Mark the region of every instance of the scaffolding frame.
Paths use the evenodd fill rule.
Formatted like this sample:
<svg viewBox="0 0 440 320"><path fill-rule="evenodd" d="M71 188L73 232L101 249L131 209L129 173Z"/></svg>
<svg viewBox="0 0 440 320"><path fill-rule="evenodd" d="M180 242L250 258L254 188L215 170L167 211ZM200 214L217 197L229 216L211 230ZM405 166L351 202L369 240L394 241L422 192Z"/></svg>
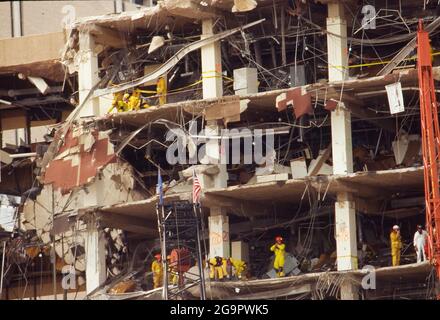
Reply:
<svg viewBox="0 0 440 320"><path fill-rule="evenodd" d="M168 205L158 205L157 209L159 233L161 242L161 251L163 267L163 289L162 296L164 300L170 300L180 296L184 295L187 290L198 284L200 287L200 300L206 300L206 293L204 272L201 243L201 230L204 226L201 222L201 215L200 206L186 201L175 201ZM195 274L181 271L185 261L197 261L199 273ZM170 287L169 282L170 267L177 269L178 283L177 287ZM170 266L167 253L173 249L177 249L179 254L178 256L177 265ZM189 252L184 257L180 256L181 252ZM172 275L176 275L175 270ZM189 279L188 275L192 276Z"/></svg>

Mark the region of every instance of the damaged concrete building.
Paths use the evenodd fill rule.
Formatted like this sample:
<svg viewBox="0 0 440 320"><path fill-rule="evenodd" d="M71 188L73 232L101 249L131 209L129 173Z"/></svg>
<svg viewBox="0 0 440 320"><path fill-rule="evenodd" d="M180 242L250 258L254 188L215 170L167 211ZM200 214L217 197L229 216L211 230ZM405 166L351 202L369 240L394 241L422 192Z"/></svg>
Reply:
<svg viewBox="0 0 440 320"><path fill-rule="evenodd" d="M420 18L431 37L434 80L440 80L438 53L439 12L436 4L421 1L251 0L165 0L154 2L102 1L103 6L87 11L96 1L70 1L79 14L61 30L44 27L38 35L13 19L44 6L44 2L13 1L0 4L9 10L11 31L0 38L1 195L0 228L2 260L1 299L163 299L162 289L153 289L151 266L155 253L163 251L157 212L162 198L165 205L192 203L195 177L200 182L200 245L204 258L229 257L247 262L246 280L212 281L206 273L205 287L207 299L364 299L435 299L437 278L432 261L416 262L413 240L417 225L426 225L421 121L416 38ZM188 279L201 274L192 255L185 262L185 280L172 290L175 299L201 299L201 289ZM285 277L277 277L273 269L273 253L269 250L276 236L282 236L286 245ZM390 232L394 224L400 226L402 241L400 266L391 266ZM44 132L34 129L43 126Z"/></svg>

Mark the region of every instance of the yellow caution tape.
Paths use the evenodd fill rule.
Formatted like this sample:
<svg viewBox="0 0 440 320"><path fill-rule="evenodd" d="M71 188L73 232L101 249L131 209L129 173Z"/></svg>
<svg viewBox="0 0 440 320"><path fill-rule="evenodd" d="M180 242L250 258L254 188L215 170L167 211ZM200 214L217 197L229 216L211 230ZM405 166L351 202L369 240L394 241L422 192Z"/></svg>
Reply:
<svg viewBox="0 0 440 320"><path fill-rule="evenodd" d="M203 80L199 80L195 82L186 86L180 88L172 89L174 90L169 90L169 92L176 92L184 90L197 85L201 83L202 81Z"/></svg>
<svg viewBox="0 0 440 320"><path fill-rule="evenodd" d="M178 88L171 90L167 91L170 93L174 93L177 92L190 88L199 84L203 82L203 80L201 79L217 78L223 78L229 81L234 81L233 79L222 75L218 76L203 76L201 77L203 78L190 84L183 87ZM147 90L135 89L138 91L142 93L144 93L156 95L157 93L157 91L151 90ZM203 73L208 73L206 72L205 72Z"/></svg>
<svg viewBox="0 0 440 320"><path fill-rule="evenodd" d="M217 73L221 74L222 72L223 71L212 70L208 70L210 71L205 71L201 72L202 74L211 73Z"/></svg>
<svg viewBox="0 0 440 320"><path fill-rule="evenodd" d="M158 92L157 91L149 90L145 90L137 89L139 92L144 93L150 93L154 94Z"/></svg>
<svg viewBox="0 0 440 320"><path fill-rule="evenodd" d="M391 60L387 61L382 61L367 63L361 64L351 65L347 67L341 66L332 66L333 68L346 69L354 68L367 67L376 65L380 65L387 64L391 62ZM417 60L417 56L415 56L402 60L404 61L408 61ZM434 52L436 53L432 53L431 56L435 56L440 55L440 52Z"/></svg>

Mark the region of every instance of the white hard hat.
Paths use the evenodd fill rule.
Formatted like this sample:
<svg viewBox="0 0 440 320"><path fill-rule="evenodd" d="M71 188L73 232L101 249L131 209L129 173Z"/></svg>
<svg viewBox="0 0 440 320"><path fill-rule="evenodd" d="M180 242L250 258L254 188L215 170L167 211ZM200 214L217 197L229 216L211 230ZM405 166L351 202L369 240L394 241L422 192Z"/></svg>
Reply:
<svg viewBox="0 0 440 320"><path fill-rule="evenodd" d="M397 230L401 228L397 225L394 225L393 228L393 230Z"/></svg>

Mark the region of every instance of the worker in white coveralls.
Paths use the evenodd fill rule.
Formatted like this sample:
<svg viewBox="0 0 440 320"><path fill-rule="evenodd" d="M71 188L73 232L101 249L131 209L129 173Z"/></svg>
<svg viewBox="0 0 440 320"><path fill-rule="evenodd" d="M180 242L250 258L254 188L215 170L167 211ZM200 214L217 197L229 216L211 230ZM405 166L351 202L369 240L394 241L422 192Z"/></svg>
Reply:
<svg viewBox="0 0 440 320"><path fill-rule="evenodd" d="M414 239L413 242L415 250L417 254L417 263L419 263L426 260L425 246L426 244L428 233L424 230L423 229L421 225L417 225L417 230L414 235Z"/></svg>

